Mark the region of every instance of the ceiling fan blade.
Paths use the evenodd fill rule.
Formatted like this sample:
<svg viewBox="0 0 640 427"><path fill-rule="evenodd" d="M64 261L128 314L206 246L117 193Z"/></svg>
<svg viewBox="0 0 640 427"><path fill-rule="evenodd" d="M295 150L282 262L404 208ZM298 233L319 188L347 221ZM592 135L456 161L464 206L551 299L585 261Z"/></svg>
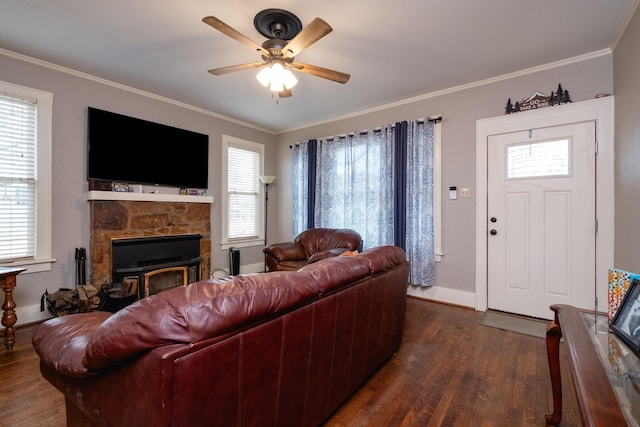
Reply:
<svg viewBox="0 0 640 427"><path fill-rule="evenodd" d="M350 79L350 75L348 74L333 70L312 65L298 62L294 62L289 66L294 70L309 74L344 84Z"/></svg>
<svg viewBox="0 0 640 427"><path fill-rule="evenodd" d="M243 70L262 67L268 63L262 62L256 62L254 63L248 63L230 66L224 67L208 70L208 72L214 75L221 75Z"/></svg>
<svg viewBox="0 0 640 427"><path fill-rule="evenodd" d="M311 23L304 28L282 49L284 58L292 58L299 54L304 49L317 41L332 31L332 27L325 21L319 18L315 18Z"/></svg>
<svg viewBox="0 0 640 427"><path fill-rule="evenodd" d="M236 30L217 18L212 16L208 16L204 18L203 17L202 21L226 35L256 51L260 52L265 55L269 57L269 52L261 46L257 44L253 41Z"/></svg>
<svg viewBox="0 0 640 427"><path fill-rule="evenodd" d="M287 98L292 96L292 92L290 89L286 89L286 87L284 90L279 92L278 95L279 98Z"/></svg>

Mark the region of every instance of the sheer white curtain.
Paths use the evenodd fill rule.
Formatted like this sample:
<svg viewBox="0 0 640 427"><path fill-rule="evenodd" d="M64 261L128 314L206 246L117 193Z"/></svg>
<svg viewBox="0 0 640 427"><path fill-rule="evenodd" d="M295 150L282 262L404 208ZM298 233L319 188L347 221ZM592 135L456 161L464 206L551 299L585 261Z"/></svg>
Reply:
<svg viewBox="0 0 640 427"><path fill-rule="evenodd" d="M393 130L391 126L387 126L378 131L369 130L344 137L318 140L318 163L316 183L315 212L315 227L348 228L356 230L363 237L363 248L393 244Z"/></svg>
<svg viewBox="0 0 640 427"><path fill-rule="evenodd" d="M435 279L433 201L433 174L434 160L433 121L418 122L414 120L395 127L387 125L379 130L369 130L348 136L317 140L317 150L315 141L296 144L293 148L293 237L309 227L352 228L362 235L364 248L396 244L404 248L411 263L410 283L425 286L433 285ZM403 132L398 142L403 149L394 150L396 132ZM393 205L396 197L407 202L400 202L401 208ZM404 198L395 193L404 192ZM315 196L309 196L310 192L315 192Z"/></svg>

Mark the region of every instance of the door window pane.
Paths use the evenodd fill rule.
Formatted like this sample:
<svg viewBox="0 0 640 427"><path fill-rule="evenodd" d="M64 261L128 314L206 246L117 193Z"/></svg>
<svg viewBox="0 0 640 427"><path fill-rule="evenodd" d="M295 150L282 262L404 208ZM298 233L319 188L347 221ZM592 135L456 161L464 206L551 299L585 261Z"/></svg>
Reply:
<svg viewBox="0 0 640 427"><path fill-rule="evenodd" d="M570 142L568 138L560 140L513 145L507 147L507 178L524 178L554 176L566 176L570 175Z"/></svg>

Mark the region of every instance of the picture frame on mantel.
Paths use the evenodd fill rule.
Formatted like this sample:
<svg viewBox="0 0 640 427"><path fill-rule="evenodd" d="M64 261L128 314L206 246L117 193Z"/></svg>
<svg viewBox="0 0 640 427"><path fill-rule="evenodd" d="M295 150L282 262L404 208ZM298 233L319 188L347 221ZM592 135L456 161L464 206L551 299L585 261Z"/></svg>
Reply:
<svg viewBox="0 0 640 427"><path fill-rule="evenodd" d="M612 332L628 345L635 354L640 356L640 280L634 278L630 286L621 303L610 325Z"/></svg>

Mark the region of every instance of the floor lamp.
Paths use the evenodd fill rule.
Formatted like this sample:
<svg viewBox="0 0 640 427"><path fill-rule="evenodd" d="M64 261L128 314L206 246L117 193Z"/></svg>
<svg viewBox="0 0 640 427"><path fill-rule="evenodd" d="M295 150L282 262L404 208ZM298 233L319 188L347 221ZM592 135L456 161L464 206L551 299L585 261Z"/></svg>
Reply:
<svg viewBox="0 0 640 427"><path fill-rule="evenodd" d="M268 188L271 183L273 183L276 177L274 176L260 176L259 178L261 182L265 185L265 212L264 235L264 244L266 248L267 242L268 210ZM266 256L265 254L264 268L265 272L267 270L266 261Z"/></svg>

